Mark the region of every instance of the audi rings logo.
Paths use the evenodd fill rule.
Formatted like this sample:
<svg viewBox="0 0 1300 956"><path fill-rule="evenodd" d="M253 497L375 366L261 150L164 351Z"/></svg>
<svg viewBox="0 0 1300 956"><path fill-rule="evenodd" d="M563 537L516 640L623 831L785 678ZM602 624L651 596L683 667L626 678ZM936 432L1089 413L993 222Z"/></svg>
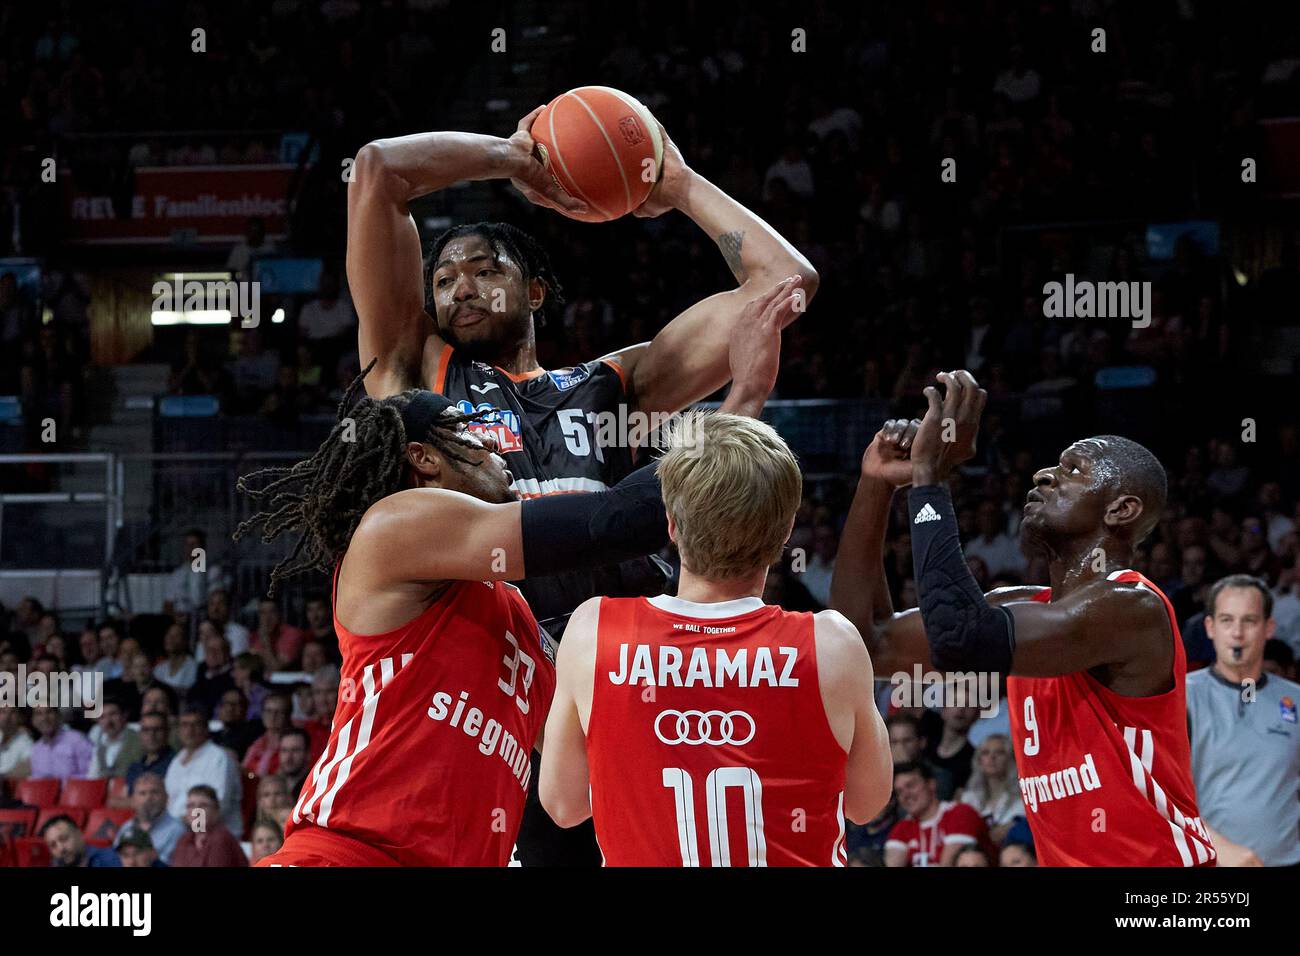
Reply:
<svg viewBox="0 0 1300 956"><path fill-rule="evenodd" d="M751 741L755 734L755 723L750 715L742 711L725 712L718 710L703 711L695 710L680 711L666 710L659 714L654 723L655 734L662 743L669 745L687 744L693 746L707 744L717 746L727 744L742 746ZM737 734L742 732L744 737L738 738Z"/></svg>

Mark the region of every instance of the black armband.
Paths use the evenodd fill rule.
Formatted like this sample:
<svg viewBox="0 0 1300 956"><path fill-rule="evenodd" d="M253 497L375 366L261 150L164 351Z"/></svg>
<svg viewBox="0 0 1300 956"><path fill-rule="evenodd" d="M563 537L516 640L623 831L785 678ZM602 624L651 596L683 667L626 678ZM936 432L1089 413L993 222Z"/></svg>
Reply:
<svg viewBox="0 0 1300 956"><path fill-rule="evenodd" d="M1015 642L1014 618L1007 608L989 605L966 563L960 544L958 527L948 490L940 485L913 487L909 493L914 578L933 665L942 672L973 671L1009 674Z"/></svg>
<svg viewBox="0 0 1300 956"><path fill-rule="evenodd" d="M531 577L599 567L654 553L668 544L667 521L657 471L657 460L636 470L608 490L594 493L562 494L530 499L522 501L521 526L526 577Z"/></svg>

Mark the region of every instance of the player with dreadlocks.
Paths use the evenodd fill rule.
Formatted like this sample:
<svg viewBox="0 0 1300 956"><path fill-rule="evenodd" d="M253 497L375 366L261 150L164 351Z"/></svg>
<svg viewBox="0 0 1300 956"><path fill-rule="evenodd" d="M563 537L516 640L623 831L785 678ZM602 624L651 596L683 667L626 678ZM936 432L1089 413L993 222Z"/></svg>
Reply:
<svg viewBox="0 0 1300 956"><path fill-rule="evenodd" d="M687 166L665 132L661 179L636 215L653 218L675 207L690 218L716 243L737 284L695 303L666 324L653 338L570 368L546 371L537 360L535 321L559 305L561 289L543 247L523 231L502 223L479 223L450 229L434 241L424 268L420 238L409 206L414 200L466 180L510 179L532 203L576 210L583 205L561 190L535 155L530 130L537 109L507 138L459 132L431 132L374 141L358 151L348 189L347 275L358 315L360 362L379 359L365 386L372 397L383 398L420 385L448 396L462 412L483 411L487 417L467 424L469 431L493 435L513 475L513 486L523 498L605 490L633 470L638 454L636 430L611 442L601 422L643 422L681 410L721 389L729 380L728 347L733 338L754 332L743 316L744 304L787 276L803 287L801 309L815 292L818 276L808 260L759 217ZM667 580L666 569L645 557L617 566L598 567L519 583L537 614L557 634L571 611L590 596L659 595ZM600 863L591 827L559 832L533 798L519 847L524 864Z"/></svg>
<svg viewBox="0 0 1300 956"><path fill-rule="evenodd" d="M604 492L520 500L494 437L468 428L481 413L462 413L449 398L417 388L380 399L360 395L373 361L342 398L338 424L313 456L288 468L265 469L240 479L238 488L268 506L239 526L236 538L257 530L266 542L287 531L300 535L290 555L273 570L272 585L310 568L333 573L334 622L343 658L341 691L327 747L296 797L282 850L258 865L505 865L510 857L533 771L531 756L546 718L555 681L551 641L510 579L606 564L653 552L667 544L667 524L654 463L643 466ZM723 410L756 416L776 380L781 330L796 315L791 283L787 280L748 305L756 334L737 340L730 352L737 379Z"/></svg>

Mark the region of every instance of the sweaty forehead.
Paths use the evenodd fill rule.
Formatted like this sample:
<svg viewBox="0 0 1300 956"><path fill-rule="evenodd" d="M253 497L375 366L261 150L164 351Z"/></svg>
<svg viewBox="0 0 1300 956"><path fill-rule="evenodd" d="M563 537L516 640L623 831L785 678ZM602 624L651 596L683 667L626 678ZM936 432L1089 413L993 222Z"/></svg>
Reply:
<svg viewBox="0 0 1300 956"><path fill-rule="evenodd" d="M1088 438L1073 443L1062 452L1061 460L1074 459L1085 462L1090 485L1097 488L1115 490L1120 486L1121 470L1115 458L1114 450L1108 442L1101 438Z"/></svg>
<svg viewBox="0 0 1300 956"><path fill-rule="evenodd" d="M1070 456L1084 459L1091 462L1095 462L1104 458L1107 451L1107 444L1103 439L1090 438L1075 442L1066 448L1062 453L1062 458Z"/></svg>
<svg viewBox="0 0 1300 956"><path fill-rule="evenodd" d="M445 244L439 254L435 269L439 269L479 261L495 262L500 265L509 265L520 268L506 249L494 249L492 244L485 236L471 234L454 238Z"/></svg>

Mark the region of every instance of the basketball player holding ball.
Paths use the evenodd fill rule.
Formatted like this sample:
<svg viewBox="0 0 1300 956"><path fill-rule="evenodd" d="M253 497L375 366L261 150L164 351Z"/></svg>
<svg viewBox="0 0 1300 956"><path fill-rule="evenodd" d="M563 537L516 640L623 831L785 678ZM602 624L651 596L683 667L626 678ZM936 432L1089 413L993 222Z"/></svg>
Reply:
<svg viewBox="0 0 1300 956"><path fill-rule="evenodd" d="M242 477L238 488L266 507L239 526L236 537L256 531L267 542L286 532L298 536L293 551L272 573L271 586L309 568L333 575L334 625L341 641L343 685L357 691L340 695L328 745L297 795L281 851L260 861L259 866L505 866L515 843L554 684L552 643L520 593L504 577L592 566L658 550L668 541L656 462L643 465L611 489L593 494L519 499L494 439L468 430L471 419L444 396L419 388L380 400L359 396L366 371L345 393L332 434L308 460ZM746 307L754 333L734 340L729 359L736 380L722 408L739 416L758 416L778 374L781 329L795 317L789 283L781 283Z"/></svg>
<svg viewBox="0 0 1300 956"><path fill-rule="evenodd" d="M537 363L534 315L557 301L560 289L544 249L523 231L502 222L454 227L434 241L425 271L419 235L408 205L415 199L466 180L509 179L533 202L578 218L608 217L565 191L541 159L531 131L544 106L526 115L509 138L458 132L432 132L375 141L358 152L348 192L347 274L358 315L361 365L378 360L364 382L370 398L381 399L420 385L445 395L463 411L485 412L489 420L470 423L471 431L493 437L513 476L512 489L523 497L606 490L633 470L637 450L625 444L602 448L593 423L598 415L673 413L713 393L729 381L728 350L746 303L787 276L802 291L804 308L816 290L818 276L806 258L757 216L687 166L676 147L640 104L622 106L592 97L597 112L612 125L611 146L634 151L622 171L630 187L642 180L647 144L660 143L657 179L635 214L652 217L675 208L687 215L716 242L738 285L698 302L674 318L652 339L566 369L545 371ZM595 595L661 594L667 575L653 559L644 558L614 566L531 579L519 584L538 618L555 630L578 604ZM565 833L554 826L536 801L534 786L520 839L519 858L525 865L598 864L600 857L589 825ZM569 168L580 181L584 170Z"/></svg>
<svg viewBox="0 0 1300 956"><path fill-rule="evenodd" d="M908 672L917 664L947 672L1007 675L1007 699L1020 786L1039 861L1046 866L1215 866L1216 851L1198 812L1191 770L1185 699L1186 660L1173 606L1154 583L1130 567L1134 549L1158 523L1166 498L1166 472L1149 449L1113 434L1075 441L1062 452L1056 465L1036 471L1020 528L1024 545L1047 552L1051 587L1007 587L983 594L965 562L946 479L955 467L972 457L985 395L968 371L939 374L945 395L932 386L925 390L929 407L922 422L888 421L864 454L861 477L836 557L831 603L866 635L877 673ZM914 573L920 607L894 615L883 568L884 537L894 489L908 484Z"/></svg>

